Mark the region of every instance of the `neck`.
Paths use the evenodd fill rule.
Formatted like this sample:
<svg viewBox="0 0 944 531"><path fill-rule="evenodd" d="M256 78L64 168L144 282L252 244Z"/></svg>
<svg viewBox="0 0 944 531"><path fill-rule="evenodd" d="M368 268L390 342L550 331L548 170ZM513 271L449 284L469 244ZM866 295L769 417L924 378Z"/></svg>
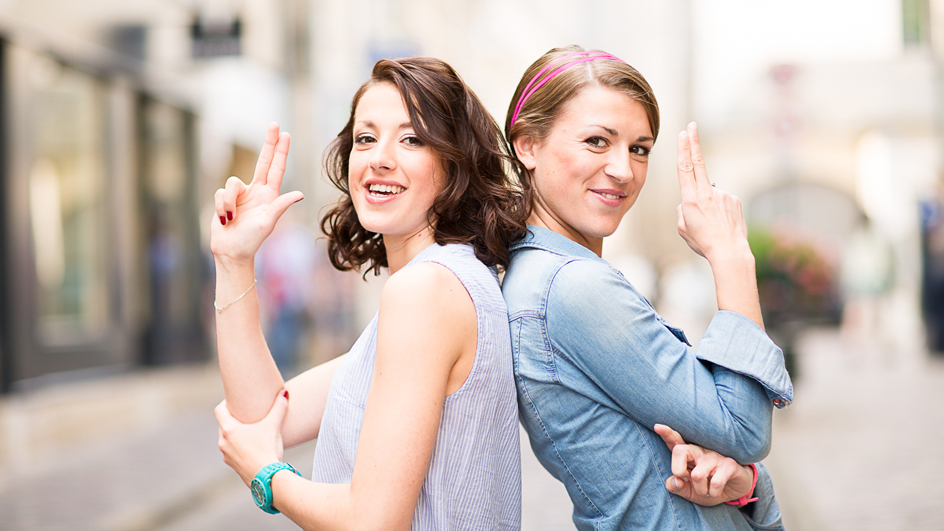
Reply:
<svg viewBox="0 0 944 531"><path fill-rule="evenodd" d="M564 236L594 252L598 256L602 257L603 238L585 236L567 224L547 210L541 205L536 202L528 219L528 224L542 227L553 231Z"/></svg>
<svg viewBox="0 0 944 531"><path fill-rule="evenodd" d="M435 241L433 237L433 229L430 225L419 231L410 235L402 236L384 235L383 238L386 252L388 268L391 275L395 273L401 269L421 251L427 247Z"/></svg>

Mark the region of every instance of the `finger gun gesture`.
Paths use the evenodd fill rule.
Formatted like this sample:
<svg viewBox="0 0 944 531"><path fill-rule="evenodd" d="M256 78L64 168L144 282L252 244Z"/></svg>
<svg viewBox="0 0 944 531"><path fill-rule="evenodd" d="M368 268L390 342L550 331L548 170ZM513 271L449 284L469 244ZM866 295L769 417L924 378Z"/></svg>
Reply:
<svg viewBox="0 0 944 531"><path fill-rule="evenodd" d="M294 191L278 195L285 170L290 142L289 133L280 133L278 123L271 123L268 128L252 180L248 186L236 176L228 178L224 188L218 189L215 195L215 216L211 228L211 250L217 258L243 259L252 257L272 231L277 221L289 206L304 198L301 192Z"/></svg>

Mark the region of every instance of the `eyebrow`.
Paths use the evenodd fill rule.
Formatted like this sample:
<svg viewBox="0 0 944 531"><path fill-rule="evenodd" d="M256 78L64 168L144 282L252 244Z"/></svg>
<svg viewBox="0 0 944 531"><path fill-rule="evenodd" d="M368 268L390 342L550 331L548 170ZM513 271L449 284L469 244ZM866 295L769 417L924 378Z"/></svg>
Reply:
<svg viewBox="0 0 944 531"><path fill-rule="evenodd" d="M369 120L359 120L354 123L357 124L362 124L367 127L376 128L376 124ZM412 128L412 122L408 121L407 122L401 123L398 127L399 130L405 129Z"/></svg>
<svg viewBox="0 0 944 531"><path fill-rule="evenodd" d="M617 130L605 126L594 124L595 127L598 127L604 130L609 134L613 136L619 136L619 134Z"/></svg>
<svg viewBox="0 0 944 531"><path fill-rule="evenodd" d="M593 126L598 127L604 130L609 134L613 136L620 136L617 130L604 126L596 124L593 124ZM637 142L642 142L655 140L650 136L641 136L636 139Z"/></svg>

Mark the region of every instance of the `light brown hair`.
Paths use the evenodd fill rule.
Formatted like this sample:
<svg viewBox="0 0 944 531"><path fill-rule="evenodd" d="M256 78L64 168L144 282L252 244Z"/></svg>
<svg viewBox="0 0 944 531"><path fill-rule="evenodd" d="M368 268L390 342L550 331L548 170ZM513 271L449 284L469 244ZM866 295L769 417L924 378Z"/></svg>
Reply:
<svg viewBox="0 0 944 531"><path fill-rule="evenodd" d="M533 63L524 73L511 100L506 116L505 133L512 154L515 155L513 143L517 137L529 136L539 141L545 139L556 121L562 113L567 103L588 86L597 85L623 93L642 104L647 115L653 139L657 138L660 124L658 103L648 82L635 68L621 61L602 59L577 64L560 72L544 84L528 98L522 107L515 122L510 123L522 94L534 77L551 62L566 55L585 50L577 45L550 50ZM525 189L530 189L530 175L521 165L515 165ZM549 71L566 64L566 60L554 65Z"/></svg>

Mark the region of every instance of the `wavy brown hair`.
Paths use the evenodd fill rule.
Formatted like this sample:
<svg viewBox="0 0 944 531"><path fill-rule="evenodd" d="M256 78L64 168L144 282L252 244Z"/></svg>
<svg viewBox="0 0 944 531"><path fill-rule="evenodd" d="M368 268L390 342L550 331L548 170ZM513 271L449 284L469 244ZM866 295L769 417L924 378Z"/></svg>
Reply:
<svg viewBox="0 0 944 531"><path fill-rule="evenodd" d="M324 153L324 166L328 178L342 193L340 200L321 220L322 231L328 236L328 255L333 267L343 271L368 266L364 275L371 271L377 274L388 264L382 235L367 230L360 224L350 194L348 178L350 153L354 144L353 131L356 108L361 98L371 86L381 83L393 84L401 94L416 135L425 144L431 147L444 171L445 185L427 212L436 244L468 243L473 246L477 258L488 266L507 265L509 258L508 244L525 234L530 201L507 175L506 165L511 162L498 125L479 100L450 65L438 59L418 57L393 60L380 60L374 65L370 79L359 88L352 101L349 121Z"/></svg>

